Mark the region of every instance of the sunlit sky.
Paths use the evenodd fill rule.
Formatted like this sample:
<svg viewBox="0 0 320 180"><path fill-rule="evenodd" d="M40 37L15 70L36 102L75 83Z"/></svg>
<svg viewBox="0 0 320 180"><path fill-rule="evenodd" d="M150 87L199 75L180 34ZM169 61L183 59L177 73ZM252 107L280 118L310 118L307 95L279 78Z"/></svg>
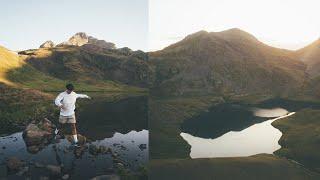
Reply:
<svg viewBox="0 0 320 180"><path fill-rule="evenodd" d="M254 35L261 41L270 45L282 48L291 49L295 49L300 48L314 41L320 37L320 13L319 9L320 5L320 1L316 0L149 0L149 50L156 50L161 49L175 42L180 40L185 36L200 30L215 31L220 31L236 27L246 31Z"/></svg>
<svg viewBox="0 0 320 180"><path fill-rule="evenodd" d="M38 48L40 44L47 40L51 40L55 43L60 43L67 40L74 34L78 32L85 32L89 35L115 43L117 47L129 47L134 50L138 49L147 50L148 42L147 36L148 32L148 0L0 0L0 45L4 46L12 50L21 50L33 48Z"/></svg>
<svg viewBox="0 0 320 180"><path fill-rule="evenodd" d="M316 0L89 0L30 0L26 1L16 0L1 0L0 5L0 44L12 50L19 50L36 48L46 40L51 40L57 43L63 42L77 32L84 32L100 39L113 42L119 47L129 47L135 50L139 49L152 51L161 49L180 40L187 35L201 30L214 31L220 31L236 27L251 33L263 42L276 47L291 49L298 49L312 42L320 37L320 27L319 14L320 1Z"/></svg>

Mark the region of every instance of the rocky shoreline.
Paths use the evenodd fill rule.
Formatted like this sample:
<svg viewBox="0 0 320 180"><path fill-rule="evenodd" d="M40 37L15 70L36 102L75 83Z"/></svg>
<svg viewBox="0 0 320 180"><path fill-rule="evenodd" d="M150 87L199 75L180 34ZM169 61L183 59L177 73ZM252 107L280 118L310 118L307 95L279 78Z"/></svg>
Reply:
<svg viewBox="0 0 320 180"><path fill-rule="evenodd" d="M111 179L116 180L121 178L119 177L146 176L146 172L144 168L141 171L137 172L132 171L127 163L119 157L121 156L110 147L94 144L84 136L78 133L78 138L81 146L77 148L72 146L59 148L58 143L64 139L71 143L72 139L71 135L65 135L64 138L60 137L55 137L54 131L56 127L51 121L46 118L37 122L34 121L27 125L22 134L23 140L29 153L34 154L38 153L51 144L55 152L61 151L65 154L69 153L73 153L76 158L80 158L86 151L91 156L94 161L99 155L109 155L112 159L113 167L105 169L105 174L96 174L99 175L91 179ZM45 172L46 176L40 176L39 179L48 179L52 178L59 179L72 179L72 172L65 168L65 164L47 164L42 162L34 161L29 162L17 157L13 156L7 158L5 162L7 170L7 175L11 177L12 176L27 177L25 178L31 177L32 172L39 171ZM145 148L146 144L140 144L138 148ZM117 146L117 144L113 144L113 146ZM122 146L125 150L126 147Z"/></svg>

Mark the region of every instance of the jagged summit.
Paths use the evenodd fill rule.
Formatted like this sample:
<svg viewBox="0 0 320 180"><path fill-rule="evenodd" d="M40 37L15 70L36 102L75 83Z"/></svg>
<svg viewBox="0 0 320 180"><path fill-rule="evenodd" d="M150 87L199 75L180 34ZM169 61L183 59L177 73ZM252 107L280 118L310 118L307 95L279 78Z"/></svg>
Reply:
<svg viewBox="0 0 320 180"><path fill-rule="evenodd" d="M101 48L111 49L115 49L116 47L114 43L103 41L105 40L100 40L94 37L88 35L84 32L79 32L77 33L68 39L68 41L63 42L57 45L57 47L64 46L82 46L88 44L97 46ZM39 47L42 48L50 48L55 47L54 43L51 41L46 41Z"/></svg>
<svg viewBox="0 0 320 180"><path fill-rule="evenodd" d="M47 41L40 45L40 48L51 48L55 46L53 42L50 40Z"/></svg>

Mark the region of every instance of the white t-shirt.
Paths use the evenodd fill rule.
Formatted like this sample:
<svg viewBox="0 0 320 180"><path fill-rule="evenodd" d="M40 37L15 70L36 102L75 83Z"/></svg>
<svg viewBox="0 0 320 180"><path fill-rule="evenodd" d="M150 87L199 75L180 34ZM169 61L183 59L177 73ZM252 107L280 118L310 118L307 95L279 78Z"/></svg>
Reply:
<svg viewBox="0 0 320 180"><path fill-rule="evenodd" d="M71 92L69 95L66 91L61 93L56 97L55 102L56 105L59 106L63 105L63 108L60 109L60 115L65 116L70 116L74 114L76 99L79 98L88 98L90 97L84 94L78 94L74 92Z"/></svg>

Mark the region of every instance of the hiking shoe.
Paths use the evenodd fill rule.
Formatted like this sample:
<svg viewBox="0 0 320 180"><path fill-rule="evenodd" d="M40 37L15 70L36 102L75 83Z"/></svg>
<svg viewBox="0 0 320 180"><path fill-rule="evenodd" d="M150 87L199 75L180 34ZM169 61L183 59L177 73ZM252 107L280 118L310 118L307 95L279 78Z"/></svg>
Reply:
<svg viewBox="0 0 320 180"><path fill-rule="evenodd" d="M54 134L55 132L55 136L56 135L60 132L59 129L56 128Z"/></svg>

